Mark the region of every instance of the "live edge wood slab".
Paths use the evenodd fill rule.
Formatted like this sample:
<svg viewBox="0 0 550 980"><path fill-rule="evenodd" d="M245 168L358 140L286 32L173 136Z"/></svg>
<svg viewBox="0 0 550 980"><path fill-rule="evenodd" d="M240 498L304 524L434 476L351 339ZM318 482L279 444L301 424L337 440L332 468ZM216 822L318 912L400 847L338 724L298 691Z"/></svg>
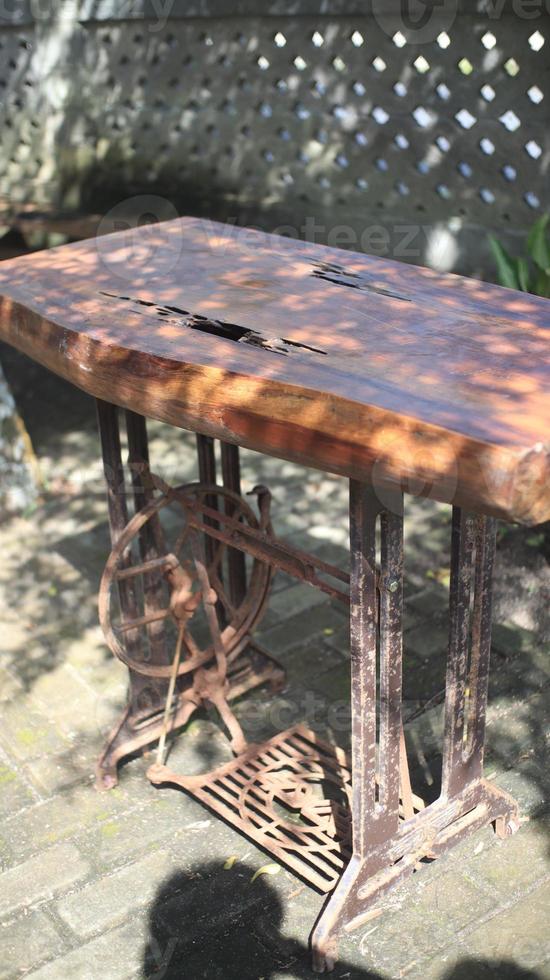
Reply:
<svg viewBox="0 0 550 980"><path fill-rule="evenodd" d="M375 484L382 493L394 487L529 525L550 519L550 363L550 301L465 278L208 221L187 218L133 229L0 263L0 337L91 394L141 414L276 456Z"/></svg>

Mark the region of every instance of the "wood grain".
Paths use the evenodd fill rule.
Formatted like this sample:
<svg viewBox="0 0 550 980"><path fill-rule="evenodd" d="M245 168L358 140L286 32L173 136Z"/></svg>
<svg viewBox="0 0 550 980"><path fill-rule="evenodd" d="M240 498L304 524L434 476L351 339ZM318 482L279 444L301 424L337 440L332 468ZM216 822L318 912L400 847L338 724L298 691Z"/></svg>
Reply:
<svg viewBox="0 0 550 980"><path fill-rule="evenodd" d="M380 496L396 487L531 525L550 518L549 364L550 302L484 283L372 257L196 219L181 219L138 228L0 263L0 337L90 393L134 411L257 450L358 479L372 479Z"/></svg>

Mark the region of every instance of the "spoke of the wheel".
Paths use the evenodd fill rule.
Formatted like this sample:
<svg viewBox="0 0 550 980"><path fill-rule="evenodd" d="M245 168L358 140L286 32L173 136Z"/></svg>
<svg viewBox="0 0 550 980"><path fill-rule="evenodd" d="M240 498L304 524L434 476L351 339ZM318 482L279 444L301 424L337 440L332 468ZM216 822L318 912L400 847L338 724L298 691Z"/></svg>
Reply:
<svg viewBox="0 0 550 980"><path fill-rule="evenodd" d="M211 584L216 590L218 597L230 619L233 619L235 615L235 608L229 599L217 574L217 572L211 573L210 571L209 576Z"/></svg>
<svg viewBox="0 0 550 980"><path fill-rule="evenodd" d="M174 547L174 554L179 558L180 553L186 542L189 534L190 528L189 524L186 523L176 540Z"/></svg>
<svg viewBox="0 0 550 980"><path fill-rule="evenodd" d="M218 544L213 553L212 560L209 565L209 569L215 569L221 576L221 571L223 568L223 559L226 548L225 542L219 540ZM211 538L213 542L215 539Z"/></svg>
<svg viewBox="0 0 550 980"><path fill-rule="evenodd" d="M121 581L161 568L167 564L169 560L169 556L165 555L161 557L152 559L146 562L117 570L114 576L117 581Z"/></svg>
<svg viewBox="0 0 550 980"><path fill-rule="evenodd" d="M195 641L190 632L186 632L184 639L184 643L192 659L195 659L203 655L204 651L201 650Z"/></svg>
<svg viewBox="0 0 550 980"><path fill-rule="evenodd" d="M145 616L134 619L120 624L117 628L119 632L124 633L132 629L142 627L154 622L162 620L166 618L170 612L168 608L155 613L151 613Z"/></svg>
<svg viewBox="0 0 550 980"><path fill-rule="evenodd" d="M202 558L197 535L192 533L191 544L196 571L201 587L204 609L212 640L215 654L219 678L223 684L227 671L227 660L215 604L210 601L210 592L214 591L211 585L206 565Z"/></svg>
<svg viewBox="0 0 550 980"><path fill-rule="evenodd" d="M177 638L176 649L174 657L164 711L163 724L158 746L156 760L157 765L162 765L164 761L164 756L166 739L170 717L172 710L172 704L181 655L184 631L184 626L180 625Z"/></svg>

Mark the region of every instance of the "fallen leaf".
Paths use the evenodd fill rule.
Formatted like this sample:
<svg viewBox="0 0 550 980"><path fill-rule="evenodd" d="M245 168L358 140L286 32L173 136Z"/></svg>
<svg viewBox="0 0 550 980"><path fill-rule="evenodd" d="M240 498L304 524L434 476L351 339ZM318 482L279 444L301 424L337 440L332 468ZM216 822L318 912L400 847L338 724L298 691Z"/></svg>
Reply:
<svg viewBox="0 0 550 980"><path fill-rule="evenodd" d="M334 634L334 629L328 627L323 630L323 634L327 636L330 636Z"/></svg>
<svg viewBox="0 0 550 980"><path fill-rule="evenodd" d="M202 821L197 821L183 827L184 830L194 831L208 829L206 828L210 827L211 821L209 820Z"/></svg>
<svg viewBox="0 0 550 980"><path fill-rule="evenodd" d="M272 863L263 866L257 870L254 874L251 879L252 884L259 876L264 875L273 875L278 874L281 869L279 865Z"/></svg>
<svg viewBox="0 0 550 980"><path fill-rule="evenodd" d="M366 923L371 920L377 918L383 914L384 908L375 908L366 913L361 919L361 924Z"/></svg>
<svg viewBox="0 0 550 980"><path fill-rule="evenodd" d="M237 862L238 858L236 855L231 855L226 861L224 864L224 870L230 870L234 865Z"/></svg>
<svg viewBox="0 0 550 980"><path fill-rule="evenodd" d="M436 581L443 586L448 587L450 583L450 573L448 567L444 567L433 570L426 571L426 577Z"/></svg>

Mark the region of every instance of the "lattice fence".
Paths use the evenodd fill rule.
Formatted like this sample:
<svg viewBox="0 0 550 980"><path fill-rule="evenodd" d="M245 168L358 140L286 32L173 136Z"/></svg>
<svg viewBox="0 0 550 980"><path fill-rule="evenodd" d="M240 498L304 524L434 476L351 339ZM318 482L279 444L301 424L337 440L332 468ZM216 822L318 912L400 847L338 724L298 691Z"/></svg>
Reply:
<svg viewBox="0 0 550 980"><path fill-rule="evenodd" d="M0 194L7 217L23 204L98 210L138 192L166 196L177 209L256 224L271 229L284 223L303 236L463 271L481 271L484 261L485 228L506 236L521 233L550 203L548 168L550 157L550 17L526 18L509 11L498 16L460 12L431 42L415 43L415 32L389 29L374 16L174 17L161 27L151 18L76 20L72 17L4 27L0 32L0 121L1 129ZM303 223L315 217L319 228Z"/></svg>

